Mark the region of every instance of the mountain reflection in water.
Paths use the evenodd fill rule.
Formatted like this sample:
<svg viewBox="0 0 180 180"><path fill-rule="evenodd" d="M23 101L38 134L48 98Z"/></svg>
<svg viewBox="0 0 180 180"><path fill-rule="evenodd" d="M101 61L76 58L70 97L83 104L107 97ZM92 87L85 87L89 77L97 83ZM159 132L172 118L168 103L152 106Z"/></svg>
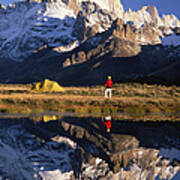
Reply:
<svg viewBox="0 0 180 180"><path fill-rule="evenodd" d="M102 178L109 179L127 179L131 177L142 180L151 179L168 179L179 180L180 164L180 123L158 123L142 122L136 123L124 121L117 121L112 119L111 133L107 133L106 128L103 123L103 118L83 117L75 117L66 115L56 120L50 120L46 122L34 120L30 118L19 118L9 119L4 117L0 119L0 177L4 179L8 178L14 180L18 180L25 179L29 180L38 179L50 180L67 179L98 179Z"/></svg>

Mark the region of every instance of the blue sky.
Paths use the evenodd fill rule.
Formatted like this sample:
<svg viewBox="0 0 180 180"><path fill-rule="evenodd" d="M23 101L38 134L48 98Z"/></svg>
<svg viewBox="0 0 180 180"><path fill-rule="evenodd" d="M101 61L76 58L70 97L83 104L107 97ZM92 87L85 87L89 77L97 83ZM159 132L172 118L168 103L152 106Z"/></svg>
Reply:
<svg viewBox="0 0 180 180"><path fill-rule="evenodd" d="M180 20L180 0L121 0L122 3L125 9L126 10L130 8L134 10L140 9L142 6L147 5L155 5L157 7L160 14L160 15L165 14L175 14ZM7 5L9 3L13 3L15 1L21 1L19 0L0 0L0 3Z"/></svg>
<svg viewBox="0 0 180 180"><path fill-rule="evenodd" d="M180 0L121 0L121 1L123 5L126 10L130 8L134 10L138 10L139 9L143 6L152 5L156 6L160 15L165 14L175 14L180 20Z"/></svg>

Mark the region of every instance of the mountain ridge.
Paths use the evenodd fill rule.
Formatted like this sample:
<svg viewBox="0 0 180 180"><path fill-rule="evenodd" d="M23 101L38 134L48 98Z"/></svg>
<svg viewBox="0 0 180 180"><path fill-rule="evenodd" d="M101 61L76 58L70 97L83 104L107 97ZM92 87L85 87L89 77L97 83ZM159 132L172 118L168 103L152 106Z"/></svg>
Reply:
<svg viewBox="0 0 180 180"><path fill-rule="evenodd" d="M178 32L180 29L180 21L173 15L164 15L161 19L155 6L143 7L139 11L135 12L130 10L125 12L121 2L117 0L110 4L109 0L104 1L90 0L83 1L81 0L72 1L60 0L56 1L32 0L24 2L19 2L5 8L2 6L0 12L1 16L0 21L3 25L0 29L1 34L0 37L0 46L1 58L7 58L19 61L21 61L29 57L33 52L43 48L46 46L50 47L57 48L62 52L69 51L80 45L80 43L88 38L93 36L98 33L108 30L112 25L114 20L117 18L123 19L124 24L129 24L135 35L134 41L144 45L150 44L157 44L161 43L161 39L168 35ZM80 31L78 27L82 27Z"/></svg>
<svg viewBox="0 0 180 180"><path fill-rule="evenodd" d="M131 11L123 12L124 18L119 17L114 13L96 3L96 0L79 2L82 0L74 1L59 0L59 1L38 2L33 1L16 3L4 9L0 9L0 22L2 25L0 28L0 57L1 71L0 82L11 83L29 83L42 80L46 78L60 82L63 85L90 85L103 84L107 75L112 75L114 82L120 82L142 80L155 75L157 79L163 79L160 83L165 83L178 84L180 78L178 73L172 73L176 68L171 66L174 62L178 62L180 57L178 39L180 36L176 36L175 33L180 34L180 28L179 21L174 15L167 15L160 18L157 10L154 6L144 7L136 12ZM171 40L164 41L172 32L176 39L176 46L171 46L166 42ZM162 76L165 71L167 75L172 74L171 77ZM73 3L78 7L72 10ZM166 71L160 70L166 67Z"/></svg>

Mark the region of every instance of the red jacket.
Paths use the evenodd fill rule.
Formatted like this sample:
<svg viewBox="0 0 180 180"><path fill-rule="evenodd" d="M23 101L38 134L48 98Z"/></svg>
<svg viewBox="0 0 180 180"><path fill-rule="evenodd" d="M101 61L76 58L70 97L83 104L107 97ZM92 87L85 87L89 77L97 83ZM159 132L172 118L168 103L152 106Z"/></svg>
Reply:
<svg viewBox="0 0 180 180"><path fill-rule="evenodd" d="M111 79L107 80L107 81L105 85L107 88L112 88L112 84L113 84Z"/></svg>
<svg viewBox="0 0 180 180"><path fill-rule="evenodd" d="M104 121L104 124L108 130L109 129L111 128L111 120L107 121Z"/></svg>

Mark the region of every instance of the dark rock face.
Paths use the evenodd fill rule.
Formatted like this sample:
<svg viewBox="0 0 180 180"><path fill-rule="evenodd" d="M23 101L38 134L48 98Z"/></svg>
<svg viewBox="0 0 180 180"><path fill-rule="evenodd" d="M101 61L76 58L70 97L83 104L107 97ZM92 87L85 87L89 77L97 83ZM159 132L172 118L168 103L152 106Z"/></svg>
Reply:
<svg viewBox="0 0 180 180"><path fill-rule="evenodd" d="M74 25L73 37L74 36L75 36L79 39L77 40L81 40L81 41L85 39L85 29L86 31L85 24L85 19L82 14L81 12L79 13L78 14L77 19Z"/></svg>
<svg viewBox="0 0 180 180"><path fill-rule="evenodd" d="M175 31L176 35L180 35L180 28L175 28Z"/></svg>
<svg viewBox="0 0 180 180"><path fill-rule="evenodd" d="M90 38L86 41L78 48L74 50L70 53L70 57L67 57L65 63L65 68L68 65L74 64L78 64L92 59L97 58L110 54L115 58L136 56L141 50L140 46L136 43L134 42L135 36L132 30L129 25L124 25L123 21L121 19L117 19L113 24L111 28L110 28L105 32L97 35ZM82 23L83 19L81 19L81 22L74 25L81 29L82 27L82 32L84 32L85 28L84 22ZM77 33L81 39L86 39L85 34L83 33L79 34L77 30ZM98 33L93 31L94 32L90 32L94 34ZM94 29L98 29L95 26Z"/></svg>
<svg viewBox="0 0 180 180"><path fill-rule="evenodd" d="M14 61L2 60L0 62L0 69L1 71L0 82L19 83L30 83L44 80L42 79L48 78L59 82L63 85L87 85L104 84L106 76L110 73L113 78L113 82L135 81L139 79L143 82L169 84L180 84L180 75L178 70L179 64L179 48L174 49L173 47L166 48L162 46L153 46L143 47L141 53L136 56L131 57L132 54L136 55L136 52L140 51L139 46L130 41L111 36L105 41L101 40L98 35L95 39L90 39L94 41L91 45L88 40L81 46L70 53L63 54L59 55L59 54L47 49L47 51L42 51L41 53L35 54L27 61L18 63ZM103 41L98 45L96 44L100 41ZM105 32L103 36L108 36ZM119 44L117 49L115 44ZM124 47L128 46L128 48Z"/></svg>

